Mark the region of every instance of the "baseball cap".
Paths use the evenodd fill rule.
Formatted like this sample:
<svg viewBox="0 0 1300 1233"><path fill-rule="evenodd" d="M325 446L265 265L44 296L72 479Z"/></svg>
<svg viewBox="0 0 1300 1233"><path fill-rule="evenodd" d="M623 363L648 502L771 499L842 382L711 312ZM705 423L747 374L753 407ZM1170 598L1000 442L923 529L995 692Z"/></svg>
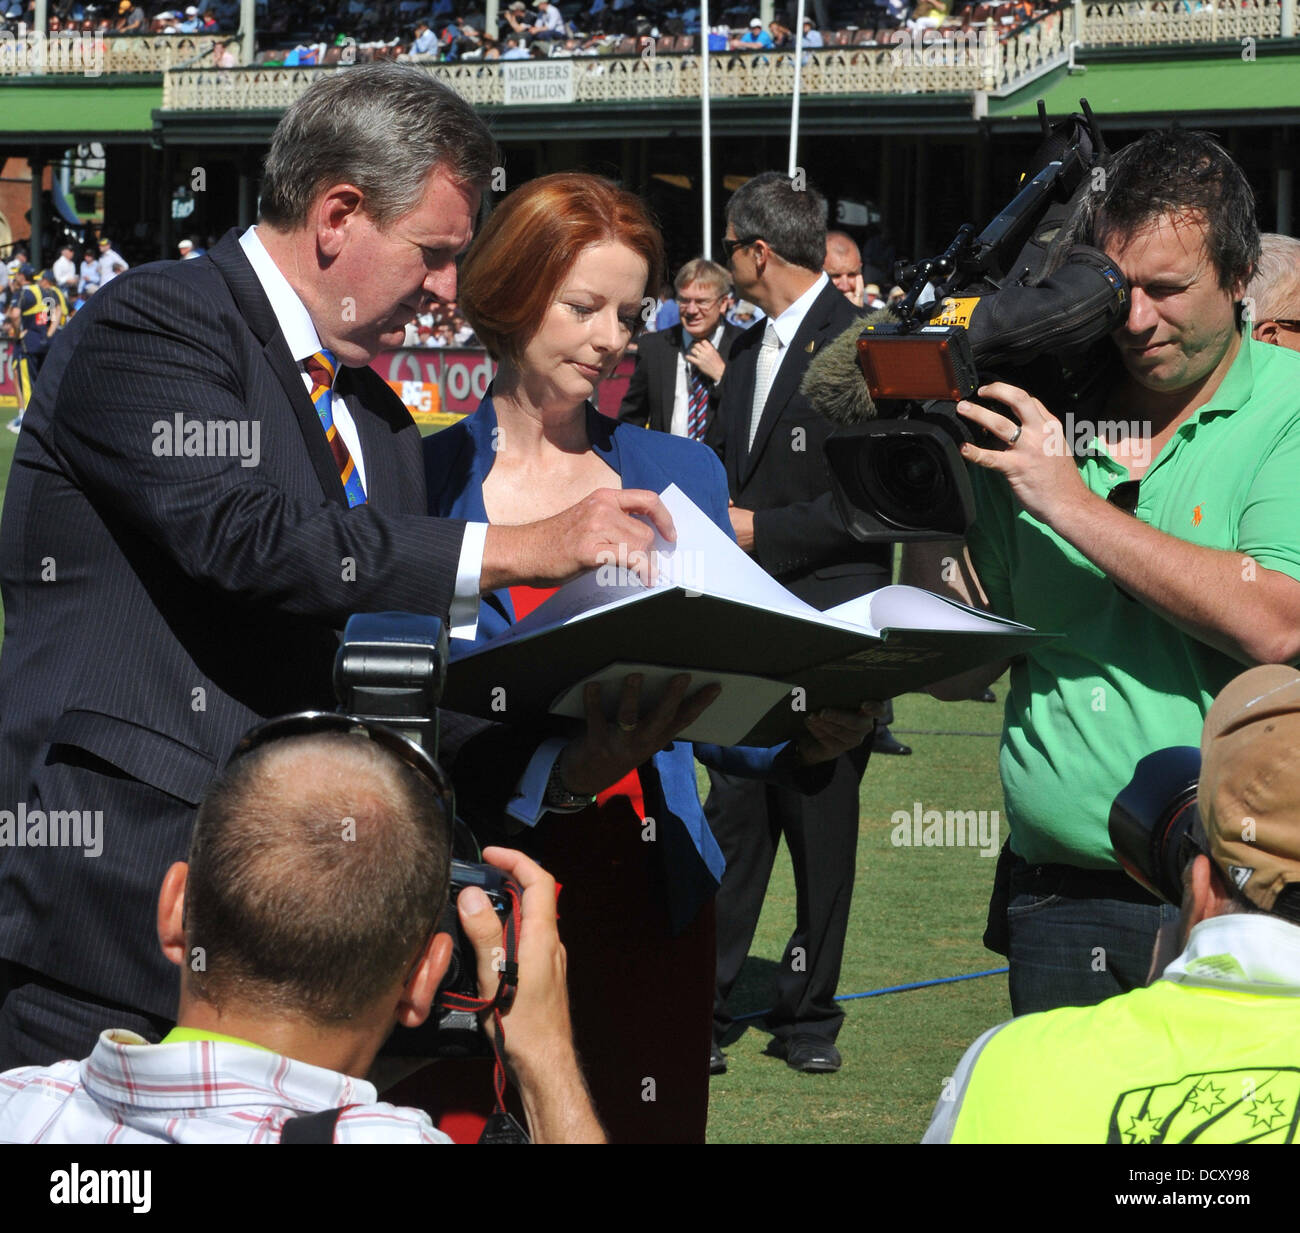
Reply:
<svg viewBox="0 0 1300 1233"><path fill-rule="evenodd" d="M34 267L28 263L22 263L18 268L17 273L29 278L33 277L35 273Z"/></svg>
<svg viewBox="0 0 1300 1233"><path fill-rule="evenodd" d="M179 241L178 244L178 248L184 249L193 248L193 243L190 239L186 238Z"/></svg>
<svg viewBox="0 0 1300 1233"><path fill-rule="evenodd" d="M1249 901L1265 911L1273 911L1289 885L1300 882L1300 671L1285 665L1260 665L1242 673L1220 692L1206 717L1201 740L1202 765L1198 787L1198 803L1211 855L1223 873Z"/></svg>
<svg viewBox="0 0 1300 1233"><path fill-rule="evenodd" d="M99 241L99 246L101 249L111 247L111 243L110 239L106 238L101 238Z"/></svg>
<svg viewBox="0 0 1300 1233"><path fill-rule="evenodd" d="M763 24L760 19L756 17L750 20L749 25L752 28L756 27L761 28Z"/></svg>

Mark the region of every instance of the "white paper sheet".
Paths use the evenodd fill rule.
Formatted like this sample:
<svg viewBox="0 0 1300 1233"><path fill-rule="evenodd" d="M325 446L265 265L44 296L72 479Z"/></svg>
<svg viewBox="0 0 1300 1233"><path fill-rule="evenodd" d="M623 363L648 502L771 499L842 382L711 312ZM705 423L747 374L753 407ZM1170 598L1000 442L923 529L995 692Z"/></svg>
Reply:
<svg viewBox="0 0 1300 1233"><path fill-rule="evenodd" d="M998 629L1023 629L1027 627L910 586L892 585L853 599L828 610L820 615L878 635L884 629L939 630L989 632Z"/></svg>
<svg viewBox="0 0 1300 1233"><path fill-rule="evenodd" d="M673 545L656 535L653 547L657 569L656 588L682 587L686 592L711 594L770 611L777 611L815 620L822 625L878 634L884 628L987 630L1026 627L978 612L916 588L890 586L822 612L803 602L770 576L674 484L660 495L674 522L677 538ZM558 589L553 596L501 635L480 647L455 639L451 657L482 651L496 643L584 619L597 611L642 597L648 590L627 566L626 557L612 558Z"/></svg>

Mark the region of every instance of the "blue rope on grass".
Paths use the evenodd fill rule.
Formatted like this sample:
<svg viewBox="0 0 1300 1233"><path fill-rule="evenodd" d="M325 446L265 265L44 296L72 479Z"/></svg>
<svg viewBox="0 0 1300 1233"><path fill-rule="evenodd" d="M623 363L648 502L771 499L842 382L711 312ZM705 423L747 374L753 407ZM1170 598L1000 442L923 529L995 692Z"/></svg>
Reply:
<svg viewBox="0 0 1300 1233"><path fill-rule="evenodd" d="M1009 966L972 973L908 983L864 992L836 995L835 1000L839 1001L856 1000L927 987L970 980L993 975L1004 974L1009 971ZM770 1010L763 1010L735 1016L735 1021L760 1018L768 1014Z"/></svg>

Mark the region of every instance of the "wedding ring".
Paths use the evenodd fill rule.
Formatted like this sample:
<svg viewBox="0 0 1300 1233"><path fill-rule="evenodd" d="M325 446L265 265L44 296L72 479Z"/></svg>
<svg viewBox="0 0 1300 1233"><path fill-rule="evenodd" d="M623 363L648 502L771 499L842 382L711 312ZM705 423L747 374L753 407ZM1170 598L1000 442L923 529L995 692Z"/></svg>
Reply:
<svg viewBox="0 0 1300 1233"><path fill-rule="evenodd" d="M1013 433L1008 440L1008 446L1014 445L1020 437L1022 432L1022 425L1017 425Z"/></svg>

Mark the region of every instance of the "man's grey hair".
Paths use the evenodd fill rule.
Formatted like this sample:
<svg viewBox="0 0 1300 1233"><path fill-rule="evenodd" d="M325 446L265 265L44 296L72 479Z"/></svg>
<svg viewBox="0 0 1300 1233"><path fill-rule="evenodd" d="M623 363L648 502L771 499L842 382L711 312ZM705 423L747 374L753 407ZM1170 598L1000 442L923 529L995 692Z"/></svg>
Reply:
<svg viewBox="0 0 1300 1233"><path fill-rule="evenodd" d="M1253 319L1255 323L1281 319L1300 320L1300 239L1273 233L1261 234L1261 252L1255 275L1247 287L1246 298L1253 303Z"/></svg>
<svg viewBox="0 0 1300 1233"><path fill-rule="evenodd" d="M288 108L277 126L264 167L260 217L273 226L288 230L306 225L313 200L330 185L349 183L362 190L365 213L380 227L416 209L422 199L430 172L438 166L460 184L482 190L501 158L487 127L469 103L420 68L388 62L344 67L321 77Z"/></svg>
<svg viewBox="0 0 1300 1233"><path fill-rule="evenodd" d="M674 281L675 290L680 293L693 282L699 282L713 289L719 296L729 292L731 285L731 278L728 270L717 263L702 257L697 257L685 263L678 272Z"/></svg>
<svg viewBox="0 0 1300 1233"><path fill-rule="evenodd" d="M827 210L825 199L810 185L797 184L780 172L768 171L751 178L733 194L727 205L727 216L738 240L762 238L777 255L789 263L819 273L823 268L826 244Z"/></svg>

